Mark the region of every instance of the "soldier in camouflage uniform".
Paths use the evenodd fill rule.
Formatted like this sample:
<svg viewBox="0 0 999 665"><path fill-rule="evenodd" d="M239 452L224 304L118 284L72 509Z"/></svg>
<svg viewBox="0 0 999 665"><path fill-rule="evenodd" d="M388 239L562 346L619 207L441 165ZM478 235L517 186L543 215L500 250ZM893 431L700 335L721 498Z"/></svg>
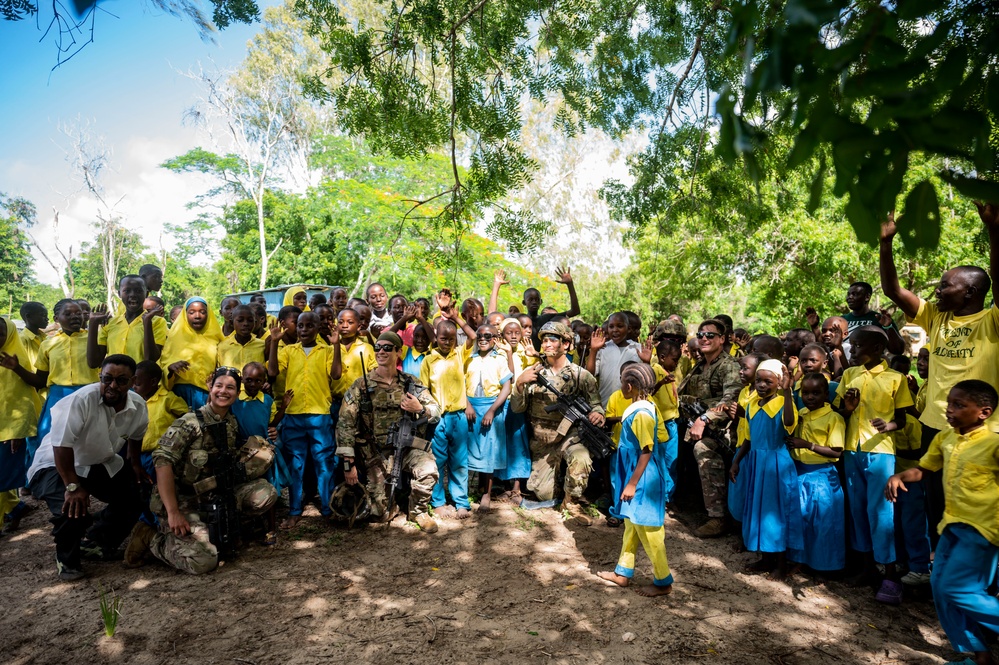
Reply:
<svg viewBox="0 0 999 665"><path fill-rule="evenodd" d="M701 323L697 335L699 347L703 357L690 371L678 390L681 402L697 402L708 411L688 426L688 439L695 442L693 452L698 466L705 506L710 519L694 532L698 537L713 537L722 535L725 530L726 484L725 461L722 454L727 444L725 431L730 419L724 410L711 410L714 406L736 403L741 387L738 362L724 351L725 335L725 323L710 319Z"/></svg>
<svg viewBox="0 0 999 665"><path fill-rule="evenodd" d="M133 531L132 541L126 552L126 565L138 565L146 549L163 562L182 571L194 574L209 572L218 566L218 551L209 539L209 530L198 513L200 503L212 497L212 489L198 493L197 488L212 485L212 460L218 453L217 443L209 432L210 426L220 422L226 424L226 443L234 455L238 448L238 424L229 408L238 395L240 387L239 372L230 368L219 368L210 381L209 403L199 409L206 427L202 428L195 413L189 413L176 420L166 431L152 455L157 475L157 483L150 501L150 508L159 519L160 531L156 531L140 522ZM275 488L263 477L235 486L236 505L240 512L252 515L265 515L275 504L278 497Z"/></svg>
<svg viewBox="0 0 999 665"><path fill-rule="evenodd" d="M566 394L581 394L593 409L588 419L599 427L604 425L604 415L596 380L588 371L569 362L566 356L573 334L565 323L548 322L539 331L542 354L547 358L546 365L538 364L526 368L519 376L511 397L511 408L516 412L526 412L528 416L532 470L527 486L542 502L555 497L557 478L563 459L567 465L564 487L563 507L580 525L589 526L593 521L578 504L584 493L593 466L589 451L580 441L575 429L561 435L558 430L563 418L557 411L546 412L545 407L558 401L553 393L535 383L537 375L540 371L557 389Z"/></svg>
<svg viewBox="0 0 999 665"><path fill-rule="evenodd" d="M374 346L378 367L367 376L354 382L344 395L336 431L337 448L336 453L344 462L345 479L348 484L357 484L358 478L355 460L365 468L371 513L379 521L390 521L395 514L386 491L386 481L393 466L394 450L385 446L390 427L407 412L428 419L428 431L440 419L440 408L423 385L414 377L397 371L398 354L403 345L401 338L394 332L383 332ZM437 465L428 440L415 438L413 447L406 452L402 470L411 476L409 504L409 517L428 533L435 533L439 527L427 511L433 488L438 478Z"/></svg>

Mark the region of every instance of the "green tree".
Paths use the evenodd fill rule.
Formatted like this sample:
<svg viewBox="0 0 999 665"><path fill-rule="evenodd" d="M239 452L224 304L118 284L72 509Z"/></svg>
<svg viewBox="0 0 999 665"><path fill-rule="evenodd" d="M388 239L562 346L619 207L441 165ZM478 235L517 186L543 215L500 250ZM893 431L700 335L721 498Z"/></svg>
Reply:
<svg viewBox="0 0 999 665"><path fill-rule="evenodd" d="M0 308L10 313L15 312L26 299L31 273L31 260L28 237L25 230L35 223L36 211L35 206L29 201L20 197L12 197L0 192Z"/></svg>

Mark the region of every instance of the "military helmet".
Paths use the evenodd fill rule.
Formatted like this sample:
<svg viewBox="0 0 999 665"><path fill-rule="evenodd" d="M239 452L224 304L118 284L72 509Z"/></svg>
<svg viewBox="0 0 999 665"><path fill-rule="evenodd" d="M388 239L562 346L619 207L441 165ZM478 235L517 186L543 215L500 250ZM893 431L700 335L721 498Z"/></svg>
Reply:
<svg viewBox="0 0 999 665"><path fill-rule="evenodd" d="M350 485L344 482L334 489L330 501L330 508L335 519L347 523L348 527L352 527L355 521L366 519L371 516L371 507L368 495L364 487L360 484Z"/></svg>
<svg viewBox="0 0 999 665"><path fill-rule="evenodd" d="M567 324L559 322L549 321L542 326L538 332L538 337L541 338L547 334L556 336L568 342L574 340L574 334Z"/></svg>
<svg viewBox="0 0 999 665"><path fill-rule="evenodd" d="M661 339L665 337L674 337L679 339L686 340L687 336L687 332L685 326L678 321L666 319L658 324L653 335L653 339Z"/></svg>

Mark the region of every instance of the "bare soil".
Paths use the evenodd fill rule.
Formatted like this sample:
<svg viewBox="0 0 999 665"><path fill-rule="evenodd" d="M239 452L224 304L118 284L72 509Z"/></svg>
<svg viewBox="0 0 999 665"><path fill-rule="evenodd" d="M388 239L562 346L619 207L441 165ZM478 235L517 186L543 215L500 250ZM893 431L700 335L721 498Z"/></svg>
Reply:
<svg viewBox="0 0 999 665"><path fill-rule="evenodd" d="M249 545L237 560L204 577L187 576L155 563L130 571L120 563L87 563L88 578L65 584L55 578L54 550L43 505L25 519L20 532L0 539L0 604L0 664L74 663L289 665L333 662L402 663L761 663L784 665L824 663L940 663L953 656L928 599L909 599L899 608L876 604L871 590L799 575L786 584L741 572L755 555L735 552L735 537L703 541L691 536L687 526L671 519L667 527L667 549L676 582L672 595L651 600L599 580L595 573L614 567L623 531L605 526L603 519L589 529L573 525L551 510L527 512L494 502L494 511L464 522L445 521L437 534L427 535L399 519L389 526L349 530L326 529L313 511L275 546ZM114 638L103 636L99 607L100 586L123 597L121 620ZM651 581L651 565L639 552L635 583Z"/></svg>

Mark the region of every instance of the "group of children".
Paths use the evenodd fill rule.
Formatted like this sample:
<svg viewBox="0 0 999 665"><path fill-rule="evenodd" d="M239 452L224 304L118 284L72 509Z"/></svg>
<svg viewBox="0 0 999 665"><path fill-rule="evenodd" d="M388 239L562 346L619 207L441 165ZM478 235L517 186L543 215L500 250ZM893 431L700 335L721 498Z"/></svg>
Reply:
<svg viewBox="0 0 999 665"><path fill-rule="evenodd" d="M541 307L540 293L529 289L519 307L497 312L498 295L506 277L498 271L488 309L472 297L458 304L446 289L430 299L389 296L381 284L370 284L362 301L341 288L309 297L305 287L288 288L277 316L268 315L262 293L245 303L228 296L217 309L198 296L171 310L169 323L158 292L163 274L153 265L120 280L118 312L64 298L51 311L58 329L49 333L47 310L37 302L20 308L25 327L19 334L10 318L0 318L0 395L5 413L0 435L0 509L13 529L27 508L17 495L33 453L48 430L50 408L65 396L94 381L104 356L123 352L138 361L135 389L146 401L150 423L143 442L144 464L174 419L207 403L206 378L218 367L236 368L242 375L242 389L234 411L243 436L259 435L275 442L280 451L269 478L279 491L288 488L288 529L301 519L313 470L320 511L327 518L338 469L334 438L341 404L347 388L375 367L374 340L383 332L395 333L402 344L400 370L418 377L441 408L442 416L433 433L432 450L441 474L430 501L437 517L470 517L472 493L479 494L478 511L489 511L495 491L518 503L531 470L528 425L508 404L519 373L539 362L537 329L551 320L573 326L570 360L594 374L616 450L604 469L611 489L606 523L625 527L623 553L614 572L600 576L622 586L632 577L636 547L642 543L652 560L655 578L643 595L668 593L672 580L665 554L663 525L678 484L680 402L677 388L699 360L698 343L676 319L664 322L643 343L641 319L632 312L615 312L597 326L570 320L579 313L569 270L559 270L559 281L568 285L573 305L565 313ZM949 392L947 416L949 425L920 460L920 389L903 354L886 359L889 339L882 325L859 326L851 331L834 321L817 336L806 329L751 337L723 317L703 322L726 336L726 353L737 358L744 387L736 403L717 405L732 418L731 441L736 451L731 461L728 506L747 550L763 554L753 568L784 576L789 562L821 572L844 569L849 548L864 555L863 579L883 578L875 598L885 603L901 603L902 585L929 582L931 551L930 526L919 487L923 472L944 469L948 520L984 534L985 545L973 552L941 539L934 565L989 555L994 576L999 516L976 509L986 494L996 506L999 438L981 424L996 410L996 388L980 381L961 381ZM918 376L927 378L928 352L924 348L917 361ZM982 582L952 572L949 581L974 586ZM470 473L478 474L479 488L469 488ZM974 448L956 464L956 450Z"/></svg>

